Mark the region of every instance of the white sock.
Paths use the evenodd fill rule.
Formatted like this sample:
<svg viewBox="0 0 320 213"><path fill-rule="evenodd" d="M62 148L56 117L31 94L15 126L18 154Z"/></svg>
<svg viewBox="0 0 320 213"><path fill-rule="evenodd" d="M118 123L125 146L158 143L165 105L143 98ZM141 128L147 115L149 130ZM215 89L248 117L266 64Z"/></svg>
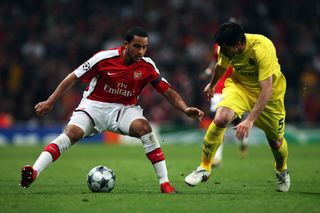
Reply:
<svg viewBox="0 0 320 213"><path fill-rule="evenodd" d="M53 160L52 156L49 152L45 151L43 151L40 155L36 161L33 166L33 169L37 171L37 175L39 175L47 166L53 162Z"/></svg>
<svg viewBox="0 0 320 213"><path fill-rule="evenodd" d="M146 153L148 153L160 147L160 145L158 141L152 132L147 134L146 134L140 137L141 142L142 141L145 152Z"/></svg>
<svg viewBox="0 0 320 213"><path fill-rule="evenodd" d="M159 179L159 184L161 184L165 182L169 182L167 170L166 165L166 163L164 159L163 161L161 161L157 163L153 164L154 168Z"/></svg>
<svg viewBox="0 0 320 213"><path fill-rule="evenodd" d="M148 158L151 162L152 163L157 176L159 179L159 183L161 184L169 181L167 169L165 159L159 143L152 132L142 136L140 139L142 141L144 148L144 150Z"/></svg>
<svg viewBox="0 0 320 213"><path fill-rule="evenodd" d="M53 157L51 153L47 151L43 151L38 158L34 164L33 167L38 173L38 175L50 164L53 162ZM69 137L65 134L60 134L57 138L53 140L47 147L51 145L50 144L55 144L58 146L60 154L59 155L67 149L71 147L72 144L71 143Z"/></svg>
<svg viewBox="0 0 320 213"><path fill-rule="evenodd" d="M68 136L67 135L63 133L64 134L60 134L56 139L51 142L52 143L56 144L59 148L61 154L66 150L72 146L70 145L72 145L70 140Z"/></svg>

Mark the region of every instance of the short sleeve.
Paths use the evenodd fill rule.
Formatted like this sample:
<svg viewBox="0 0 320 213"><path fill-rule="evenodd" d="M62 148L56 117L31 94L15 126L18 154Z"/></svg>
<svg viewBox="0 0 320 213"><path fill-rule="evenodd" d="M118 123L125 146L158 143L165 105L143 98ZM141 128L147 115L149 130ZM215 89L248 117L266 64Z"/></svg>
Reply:
<svg viewBox="0 0 320 213"><path fill-rule="evenodd" d="M276 57L274 56L275 52L273 44L268 42L263 42L255 47L256 58L258 66L259 72L259 81L260 81L264 80L273 75L274 69L273 71Z"/></svg>

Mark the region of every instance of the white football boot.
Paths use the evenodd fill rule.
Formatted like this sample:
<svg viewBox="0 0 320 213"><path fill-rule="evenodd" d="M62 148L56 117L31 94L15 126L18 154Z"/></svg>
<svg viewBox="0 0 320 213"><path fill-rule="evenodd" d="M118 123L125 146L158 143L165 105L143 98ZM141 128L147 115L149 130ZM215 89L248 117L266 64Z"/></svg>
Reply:
<svg viewBox="0 0 320 213"><path fill-rule="evenodd" d="M210 172L206 171L204 168L200 167L199 167L195 170L185 178L185 183L190 186L195 186L199 184L200 182L204 182L208 180L210 176Z"/></svg>
<svg viewBox="0 0 320 213"><path fill-rule="evenodd" d="M288 192L290 188L290 178L288 170L286 169L285 171L280 173L281 172L276 171L277 187L278 187L277 191L284 192Z"/></svg>

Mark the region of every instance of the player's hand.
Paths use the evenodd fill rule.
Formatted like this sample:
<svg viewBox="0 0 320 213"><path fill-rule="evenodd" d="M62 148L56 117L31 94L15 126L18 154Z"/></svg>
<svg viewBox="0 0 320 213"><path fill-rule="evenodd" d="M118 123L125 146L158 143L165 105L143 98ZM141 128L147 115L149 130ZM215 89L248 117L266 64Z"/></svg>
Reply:
<svg viewBox="0 0 320 213"><path fill-rule="evenodd" d="M239 140L243 140L243 139L248 137L249 136L249 132L253 125L253 122L249 121L250 120L245 119L233 128L234 129L236 130L236 138Z"/></svg>
<svg viewBox="0 0 320 213"><path fill-rule="evenodd" d="M210 83L205 87L204 92L207 96L208 100L209 100L213 97L214 93L214 89L211 85Z"/></svg>
<svg viewBox="0 0 320 213"><path fill-rule="evenodd" d="M184 113L185 112L187 116L198 119L200 121L201 121L204 115L204 112L201 110L197 108L193 107L188 107L184 109Z"/></svg>
<svg viewBox="0 0 320 213"><path fill-rule="evenodd" d="M53 106L53 104L47 100L46 101L40 102L39 103L35 105L34 109L35 109L37 115L39 116L43 116L52 110Z"/></svg>

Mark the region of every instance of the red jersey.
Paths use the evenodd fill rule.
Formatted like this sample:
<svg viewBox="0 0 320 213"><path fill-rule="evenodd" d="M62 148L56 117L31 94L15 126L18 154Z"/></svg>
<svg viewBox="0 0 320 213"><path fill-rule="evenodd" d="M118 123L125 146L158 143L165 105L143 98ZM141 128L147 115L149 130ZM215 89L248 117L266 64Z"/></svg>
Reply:
<svg viewBox="0 0 320 213"><path fill-rule="evenodd" d="M119 48L102 51L96 54L87 61L77 68L74 72L76 76L85 82L90 82L82 97L97 101L113 103L118 103L126 105L133 105L137 104L139 95L144 87L149 83L160 93L164 92L171 86L160 74L153 61L147 57L143 57L141 60L130 65L126 65L121 57L124 47L119 47Z"/></svg>
<svg viewBox="0 0 320 213"><path fill-rule="evenodd" d="M220 78L216 84L215 89L215 93L219 93L221 94L223 89L225 85L225 80L231 75L233 71L233 67L231 66L229 66L222 77ZM218 50L219 46L215 43L213 49L213 54L216 61L218 60Z"/></svg>

